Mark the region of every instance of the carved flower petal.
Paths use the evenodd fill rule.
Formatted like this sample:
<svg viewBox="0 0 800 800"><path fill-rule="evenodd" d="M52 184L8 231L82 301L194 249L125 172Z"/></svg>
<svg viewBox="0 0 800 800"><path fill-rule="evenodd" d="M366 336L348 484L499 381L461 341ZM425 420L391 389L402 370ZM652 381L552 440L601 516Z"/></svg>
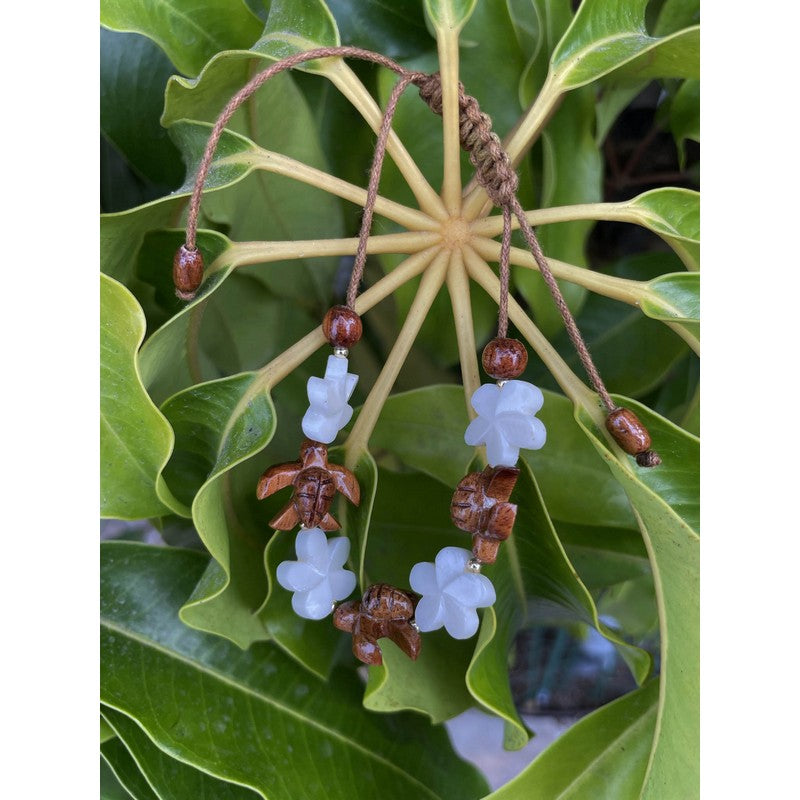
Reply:
<svg viewBox="0 0 800 800"><path fill-rule="evenodd" d="M495 424L490 431L486 439L486 444L487 460L490 466L494 467L501 466L513 466L517 463L519 456L519 448L509 443L503 434L502 430L499 425Z"/></svg>
<svg viewBox="0 0 800 800"><path fill-rule="evenodd" d="M511 412L518 412L529 415L534 415L542 408L544 400L543 394L539 388L529 382L516 380L509 380L502 388L495 411L496 415Z"/></svg>
<svg viewBox="0 0 800 800"><path fill-rule="evenodd" d="M328 564L328 548L326 535L319 527L306 530L302 530L296 535L295 548L298 559L311 565L323 574L327 574Z"/></svg>
<svg viewBox="0 0 800 800"><path fill-rule="evenodd" d="M423 597L417 605L414 618L418 627L421 632L429 632L441 628L444 623L445 611L441 596L437 594Z"/></svg>
<svg viewBox="0 0 800 800"><path fill-rule="evenodd" d="M501 394L500 388L494 384L483 384L472 394L471 403L473 408L480 417L490 417L494 415L497 404L499 402Z"/></svg>
<svg viewBox="0 0 800 800"><path fill-rule="evenodd" d="M451 598L463 606L468 607L486 607L492 605L496 599L495 590L490 580L485 576L473 573L464 573L451 581L443 592L445 598Z"/></svg>
<svg viewBox="0 0 800 800"><path fill-rule="evenodd" d="M342 426L338 425L338 418L331 418L330 415L321 413L310 407L306 412L301 423L301 427L304 434L309 439L326 444L332 443L338 434Z"/></svg>
<svg viewBox="0 0 800 800"><path fill-rule="evenodd" d="M342 536L328 540L327 544L328 550L328 555L327 562L328 570L340 569L346 563L350 549L350 542L348 538Z"/></svg>
<svg viewBox="0 0 800 800"><path fill-rule="evenodd" d="M292 606L295 612L301 617L314 620L322 619L332 612L333 597L330 585L328 580L322 580L319 585L307 591L294 593L292 597Z"/></svg>
<svg viewBox="0 0 800 800"><path fill-rule="evenodd" d="M276 576L279 584L284 588L293 592L300 592L309 590L317 585L324 577L309 564L299 561L284 561L279 564L276 571Z"/></svg>
<svg viewBox="0 0 800 800"><path fill-rule="evenodd" d="M444 625L449 635L456 639L466 639L472 637L477 631L479 623L478 614L474 608L463 606L452 598L443 596L445 610L444 615Z"/></svg>
<svg viewBox="0 0 800 800"><path fill-rule="evenodd" d="M329 574L328 578L332 599L337 601L342 600L349 596L356 587L356 576L352 571L341 569L336 569Z"/></svg>
<svg viewBox="0 0 800 800"><path fill-rule="evenodd" d="M444 589L454 578L464 573L467 564L471 556L471 552L462 548L449 546L441 549L437 554L435 558L435 566L437 582L440 591Z"/></svg>
<svg viewBox="0 0 800 800"><path fill-rule="evenodd" d="M485 443L493 424L491 421L479 416L471 421L465 431L464 438L466 444L473 446Z"/></svg>
<svg viewBox="0 0 800 800"><path fill-rule="evenodd" d="M325 408L327 405L331 387L329 382L324 379L315 376L311 376L307 382L307 393L309 401L312 407Z"/></svg>
<svg viewBox="0 0 800 800"><path fill-rule="evenodd" d="M409 578L411 589L415 592L421 595L427 595L438 594L440 590L437 580L436 569L433 563L429 562L421 562L414 565L411 571Z"/></svg>
<svg viewBox="0 0 800 800"><path fill-rule="evenodd" d="M502 431L504 437L509 444L517 448L538 449L544 445L546 438L546 431L543 423L536 417L513 414L505 414L497 417L497 425Z"/></svg>

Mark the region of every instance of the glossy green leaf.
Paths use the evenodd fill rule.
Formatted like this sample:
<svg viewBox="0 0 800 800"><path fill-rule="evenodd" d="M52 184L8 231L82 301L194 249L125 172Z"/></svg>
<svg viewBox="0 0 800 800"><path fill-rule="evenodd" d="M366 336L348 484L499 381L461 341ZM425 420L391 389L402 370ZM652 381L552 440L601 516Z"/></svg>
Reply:
<svg viewBox="0 0 800 800"><path fill-rule="evenodd" d="M410 467L433 477L448 486L454 486L464 475L474 456L474 449L464 443L463 434L468 421L463 390L455 385L420 389L393 395L386 402L370 440L370 450L378 455L384 450L390 451Z"/></svg>
<svg viewBox="0 0 800 800"><path fill-rule="evenodd" d="M700 246L700 193L688 189L670 188L661 188L644 193L621 205L623 212L631 221L644 226L655 232L670 245L690 270L699 270Z"/></svg>
<svg viewBox="0 0 800 800"><path fill-rule="evenodd" d="M435 28L445 27L459 29L467 22L475 9L477 0L424 0L425 9Z"/></svg>
<svg viewBox="0 0 800 800"><path fill-rule="evenodd" d="M648 293L642 300L640 305L643 312L651 318L684 324L693 334L699 336L700 312L700 273L679 273L664 275L649 282L647 287Z"/></svg>
<svg viewBox="0 0 800 800"><path fill-rule="evenodd" d="M236 503L233 468L263 450L272 438L276 424L273 405L267 390L260 385L257 373L243 374L194 386L170 398L161 408L176 432L175 454L165 470L166 478L186 500L193 495L192 516L197 532L215 560L181 611L181 617L188 625L223 636L243 647L268 636L256 613L268 591L262 556L268 530L265 523L262 531L247 509Z"/></svg>
<svg viewBox="0 0 800 800"><path fill-rule="evenodd" d="M100 744L116 736L116 734L101 715L100 718Z"/></svg>
<svg viewBox="0 0 800 800"><path fill-rule="evenodd" d="M630 498L649 552L660 612L661 656L661 685L655 739L642 798L662 798L670 792L679 797L695 797L698 792L698 772L696 755L699 747L699 537L699 444L698 440L637 403L618 397L617 402L633 409L651 433L654 447L662 457L663 465L651 470L636 467L630 457L618 462L594 427L583 414L577 414L580 424Z"/></svg>
<svg viewBox="0 0 800 800"><path fill-rule="evenodd" d="M116 789L116 796L120 796L119 789L123 790L121 798L132 798L136 800L160 800L148 783L129 751L121 739L114 737L101 745L100 752L103 760L110 770L117 783L117 787L112 783L112 791Z"/></svg>
<svg viewBox="0 0 800 800"><path fill-rule="evenodd" d="M679 151L679 162L682 169L685 161L685 140L689 139L700 142L700 84L698 80L686 80L677 91L670 106L670 129Z"/></svg>
<svg viewBox="0 0 800 800"><path fill-rule="evenodd" d="M366 573L373 579L407 588L410 570L416 562L432 560L440 549L446 546L470 547L469 536L453 526L449 516L452 489L427 476L416 473L400 474L381 469L370 525L369 544L366 553ZM388 640L380 641L385 663L380 667L371 666L363 704L370 710L385 712L410 709L426 714L436 723L452 718L474 704L463 680L475 646L475 640L453 640L444 630L424 634L420 656L414 663Z"/></svg>
<svg viewBox="0 0 800 800"><path fill-rule="evenodd" d="M648 0L632 0L626 3L609 3L604 0L584 0L569 28L552 54L550 71L557 85L563 89L574 89L622 68L625 75L632 78L665 77L697 77L699 68L699 29L690 29L660 39L649 36L645 28L644 13Z"/></svg>
<svg viewBox="0 0 800 800"><path fill-rule="evenodd" d="M572 617L593 626L615 645L640 684L651 670L651 657L644 651L630 645L601 621L591 595L571 564L552 524L530 467L521 460L520 473L512 499L518 506L514 532L501 549L496 564L484 570L495 586L498 600L484 615L475 655L467 673L467 684L474 697L483 705L506 720L505 746L509 749L521 748L528 741L528 734L514 706L508 682L507 658L509 649L517 632L529 621L526 609L530 601L539 600L554 604L568 612Z"/></svg>
<svg viewBox="0 0 800 800"><path fill-rule="evenodd" d="M171 453L174 439L171 427L147 395L140 376L137 353L145 332L144 316L136 300L125 287L105 275L101 275L101 430L100 437L101 459L101 516L125 519L133 519L164 514L181 509L160 479L160 473Z"/></svg>
<svg viewBox="0 0 800 800"><path fill-rule="evenodd" d="M262 25L242 0L172 0L166 3L155 0L101 0L101 23L108 28L120 31L131 31L143 34L159 44L176 67L187 75L197 75L207 60L220 50L248 48L258 38Z"/></svg>
<svg viewBox="0 0 800 800"><path fill-rule="evenodd" d="M107 762L101 756L100 763L100 800L131 800L132 796L125 789L120 782Z"/></svg>
<svg viewBox="0 0 800 800"><path fill-rule="evenodd" d="M665 0L659 11L658 16L653 28L655 36L662 36L673 33L681 29L700 24L700 0Z"/></svg>
<svg viewBox="0 0 800 800"><path fill-rule="evenodd" d="M182 181L183 171L178 151L159 122L167 79L175 69L160 49L148 38L134 34L116 32L101 28L100 45L100 117L101 131L118 149L132 168L139 174L163 188L162 195L176 187Z"/></svg>
<svg viewBox="0 0 800 800"><path fill-rule="evenodd" d="M656 717L658 681L653 682L599 709L578 722L563 734L514 779L488 796L486 800L568 800L632 800L639 798L652 740ZM662 797L687 798L691 795L669 794L669 790Z"/></svg>
<svg viewBox="0 0 800 800"><path fill-rule="evenodd" d="M430 36L425 24L422 0L395 0L390 4L377 0L327 0L327 4L334 16L343 42L352 45L382 53L392 58L408 57L435 46L435 42Z"/></svg>
<svg viewBox="0 0 800 800"><path fill-rule="evenodd" d="M335 20L324 0L272 0L265 29L255 48L276 60L282 59L299 52L316 48L340 46L341 42ZM301 65L297 68L311 72L321 72L325 70L318 61Z"/></svg>
<svg viewBox="0 0 800 800"><path fill-rule="evenodd" d="M216 800L255 800L258 796L251 789L222 781L171 756L157 747L144 731L132 718L107 706L103 711L105 717L113 726L141 772L155 792L159 800L181 800L210 797Z"/></svg>
<svg viewBox="0 0 800 800"><path fill-rule="evenodd" d="M486 784L476 771L453 755L445 732L412 715L382 716L364 711L360 706L361 685L353 671L337 670L329 683L317 680L270 644L260 643L245 651L181 625L176 614L184 595L205 571L206 557L193 552L111 542L102 546L101 635L104 656L101 667L101 701L135 719L160 749L218 778L251 787L270 800L294 800L302 796L324 796L333 800L373 799L376 785L386 800L414 798L478 798L486 793Z"/></svg>

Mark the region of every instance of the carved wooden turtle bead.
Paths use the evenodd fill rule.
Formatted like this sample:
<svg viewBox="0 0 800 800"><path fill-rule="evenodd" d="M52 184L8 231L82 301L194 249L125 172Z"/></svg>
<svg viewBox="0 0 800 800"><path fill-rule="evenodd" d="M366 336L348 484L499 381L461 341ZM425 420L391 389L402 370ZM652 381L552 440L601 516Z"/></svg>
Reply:
<svg viewBox="0 0 800 800"><path fill-rule="evenodd" d="M328 310L323 320L322 326L323 334L332 346L349 349L359 341L362 335L362 324L360 316L354 311L345 305L337 305Z"/></svg>
<svg viewBox="0 0 800 800"><path fill-rule="evenodd" d="M507 380L516 378L523 373L528 361L527 351L523 343L516 339L495 337L485 347L482 354L482 363L485 373L496 380Z"/></svg>

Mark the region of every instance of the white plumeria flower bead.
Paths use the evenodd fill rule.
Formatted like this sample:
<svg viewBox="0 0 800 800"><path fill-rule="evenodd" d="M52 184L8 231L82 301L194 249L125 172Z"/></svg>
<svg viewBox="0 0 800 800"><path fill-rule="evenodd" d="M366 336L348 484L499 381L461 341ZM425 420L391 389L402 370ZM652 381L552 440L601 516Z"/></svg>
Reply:
<svg viewBox="0 0 800 800"><path fill-rule="evenodd" d="M356 578L353 572L342 568L349 554L350 542L346 537L340 537L329 540L319 527L300 531L296 537L295 548L298 561L283 561L277 566L277 580L282 587L293 592L292 607L297 614L305 619L319 620L331 613L334 601L342 600L352 593L356 585Z"/></svg>
<svg viewBox="0 0 800 800"><path fill-rule="evenodd" d="M422 595L415 612L415 622L421 632L433 631L443 626L454 639L468 639L477 632L479 621L476 609L491 606L496 600L495 590L490 580L484 576L467 570L467 565L473 555L465 549L454 547L444 547L436 556L435 563L423 562L415 564L410 573L410 584L413 591Z"/></svg>
<svg viewBox="0 0 800 800"><path fill-rule="evenodd" d="M546 426L534 415L542 408L544 397L539 388L525 381L509 380L504 385L484 384L475 391L470 402L478 415L465 430L465 442L472 446L486 444L489 466L514 466L518 460L520 448L539 449L546 443Z"/></svg>
<svg viewBox="0 0 800 800"><path fill-rule="evenodd" d="M326 444L333 442L339 432L351 419L354 409L347 403L358 381L358 376L348 372L348 358L332 355L328 359L324 378L314 377L308 378L307 389L310 406L302 420L302 430L307 438Z"/></svg>

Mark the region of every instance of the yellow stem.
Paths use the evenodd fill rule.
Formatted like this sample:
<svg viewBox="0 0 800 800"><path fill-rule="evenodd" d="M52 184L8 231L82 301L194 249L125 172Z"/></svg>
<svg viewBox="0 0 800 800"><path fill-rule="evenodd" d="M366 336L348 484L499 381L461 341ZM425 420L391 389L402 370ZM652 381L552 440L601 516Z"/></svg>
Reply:
<svg viewBox="0 0 800 800"><path fill-rule="evenodd" d="M560 87L549 73L536 99L511 132L503 141L503 147L516 168L524 155L534 143L557 106L561 95ZM488 212L491 206L487 206L488 197L485 190L473 181L465 190L466 197L462 205L464 219L472 220Z"/></svg>
<svg viewBox="0 0 800 800"><path fill-rule="evenodd" d="M647 283L606 275L548 258L548 263L555 278L566 280L600 294L638 307L646 292ZM473 248L484 260L495 261L499 259L501 244L493 240L473 238L470 243ZM530 252L519 248L510 248L510 264L539 271L538 265Z"/></svg>
<svg viewBox="0 0 800 800"><path fill-rule="evenodd" d="M636 222L631 212L623 213L623 205L615 203L588 203L526 211L526 217L532 226L580 220L615 220ZM470 224L470 229L473 234L493 238L500 235L503 229L503 220L502 215L496 215L475 220ZM513 216L512 229L519 229L519 221ZM641 225L641 216L639 220Z"/></svg>
<svg viewBox="0 0 800 800"><path fill-rule="evenodd" d="M387 141L387 151L392 158L417 199L421 210L431 217L442 220L448 215L441 199L428 182L396 134L392 130ZM353 105L376 133L381 128L382 112L361 81L342 59L333 60L325 74Z"/></svg>
<svg viewBox="0 0 800 800"><path fill-rule="evenodd" d="M248 401L258 392L271 389L282 380L326 342L320 325L262 368L246 396ZM418 275L427 268L440 248L432 247L406 259L391 272L362 293L356 300L355 309L357 313L362 314L393 293L402 285Z"/></svg>
<svg viewBox="0 0 800 800"><path fill-rule="evenodd" d="M231 263L238 267L244 265L265 263L289 259L302 259L327 256L355 255L358 244L358 237L357 238L331 239L271 242L267 241L239 242L232 244L227 253ZM433 246L441 241L441 234L432 232L403 232L403 233L369 236L367 250L368 254L391 253L412 254Z"/></svg>
<svg viewBox="0 0 800 800"><path fill-rule="evenodd" d="M362 453L367 450L368 442L381 411L432 304L444 281L447 265L451 255L450 251L440 249L429 268L425 270L419 287L400 332L372 389L344 445L346 452L346 464L352 468Z"/></svg>
<svg viewBox="0 0 800 800"><path fill-rule="evenodd" d="M475 338L470 297L470 286L461 250L454 250L447 274L447 286L450 297L457 338L463 385L468 417L472 420L476 415L469 400L479 387L481 382L476 352L477 348Z"/></svg>
<svg viewBox="0 0 800 800"><path fill-rule="evenodd" d="M366 200L366 190L303 163L277 153L260 148L244 158L240 156L230 157L231 162L239 164L243 161L258 169L286 176L316 187L364 207ZM439 223L420 211L388 199L378 196L374 207L375 213L398 223L411 230L434 230L439 227ZM222 159L217 163L224 164L227 159Z"/></svg>
<svg viewBox="0 0 800 800"><path fill-rule="evenodd" d="M438 26L437 35L439 62L442 88L443 146L443 171L442 198L451 217L459 215L461 207L461 154L459 128L458 82L459 68L459 29L451 25Z"/></svg>
<svg viewBox="0 0 800 800"><path fill-rule="evenodd" d="M513 297L509 297L509 318L535 351L568 397L577 405L581 405L599 426L603 426L605 417L600 407L599 399L569 367L520 306ZM500 299L500 282L486 262L470 247L464 247L464 256L469 276L474 280L498 303Z"/></svg>

